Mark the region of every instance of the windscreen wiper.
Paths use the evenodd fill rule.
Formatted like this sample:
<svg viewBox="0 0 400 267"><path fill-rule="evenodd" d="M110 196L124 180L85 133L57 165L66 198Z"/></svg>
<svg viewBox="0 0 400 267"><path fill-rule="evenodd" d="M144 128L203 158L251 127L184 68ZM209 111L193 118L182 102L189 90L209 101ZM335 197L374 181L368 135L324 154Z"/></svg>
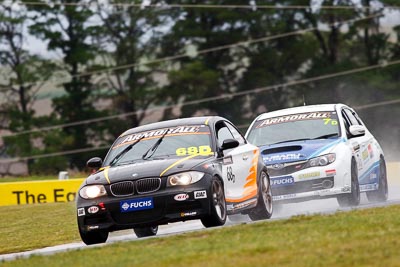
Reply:
<svg viewBox="0 0 400 267"><path fill-rule="evenodd" d="M147 159L151 157L155 152L158 147L161 143L163 139L169 131L169 129L167 129L165 133L159 138L155 144L142 155L142 159ZM150 156L149 154L148 156L149 152L151 152Z"/></svg>
<svg viewBox="0 0 400 267"><path fill-rule="evenodd" d="M125 148L119 153L111 160L110 165L111 166L115 165L125 154L129 151L138 143L144 138L144 136L142 137L133 143L129 145Z"/></svg>
<svg viewBox="0 0 400 267"><path fill-rule="evenodd" d="M326 139L331 137L335 137L338 136L338 133L330 133L332 134L328 134L320 136L313 138L314 139Z"/></svg>
<svg viewBox="0 0 400 267"><path fill-rule="evenodd" d="M282 141L270 144L268 145L273 145L282 143L291 142L298 141L313 140L310 138L301 138L299 139L295 139Z"/></svg>

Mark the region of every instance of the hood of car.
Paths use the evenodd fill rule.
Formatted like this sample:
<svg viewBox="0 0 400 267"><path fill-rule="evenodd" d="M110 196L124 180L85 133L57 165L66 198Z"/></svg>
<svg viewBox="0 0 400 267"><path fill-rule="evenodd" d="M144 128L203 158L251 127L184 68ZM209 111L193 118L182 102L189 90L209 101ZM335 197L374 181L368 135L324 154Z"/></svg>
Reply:
<svg viewBox="0 0 400 267"><path fill-rule="evenodd" d="M261 146L260 149L263 160L266 165L276 164L280 163L301 161L316 157L319 155L329 153L336 145L342 141L341 139L319 139L315 140L294 141L264 146Z"/></svg>
<svg viewBox="0 0 400 267"><path fill-rule="evenodd" d="M178 157L163 159L156 159L139 161L130 164L108 167L110 166L103 167L97 172L89 176L86 180L86 184L105 184L129 180L136 180L142 178L167 176L173 173L181 172L190 170L206 161L211 157L199 156L189 156L187 157Z"/></svg>

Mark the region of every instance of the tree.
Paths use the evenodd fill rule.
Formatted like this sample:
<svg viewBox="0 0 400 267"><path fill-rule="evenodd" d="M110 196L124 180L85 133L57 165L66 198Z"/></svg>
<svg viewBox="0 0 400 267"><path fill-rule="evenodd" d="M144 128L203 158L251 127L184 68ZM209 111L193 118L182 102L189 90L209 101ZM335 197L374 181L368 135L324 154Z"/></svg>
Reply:
<svg viewBox="0 0 400 267"><path fill-rule="evenodd" d="M53 64L37 55L34 55L25 48L26 43L26 39L23 34L24 28L29 24L29 20L26 10L22 7L15 7L3 3L0 6L0 57L1 77L0 92L2 100L0 104L1 129L13 132L28 131L36 125L37 121L34 117L35 113L33 106L37 96L38 91L49 78L50 74L49 70L53 68ZM5 138L5 142L6 148L5 153L11 156L31 156L35 151L31 133L17 136Z"/></svg>
<svg viewBox="0 0 400 267"><path fill-rule="evenodd" d="M41 5L28 5L33 14L32 18L36 23L30 27L30 32L48 43L48 50L58 51L62 53L62 67L64 71L68 73L71 80L62 84L66 94L53 100L53 105L60 123L66 123L84 120L94 118L104 113L96 110L94 106L93 92L96 88L91 78L90 72L95 64L95 60L98 50L97 45L90 40L96 31L97 26L88 26L89 19L93 17L93 11L82 1L73 2L80 5L67 5L68 1L57 1L47 4L47 1L35 1L43 4ZM76 126L63 128L63 132L69 137L62 144L58 149L62 151L88 147L96 142L101 142L102 138L102 134L94 131L92 128L97 126L99 131L103 128L98 125L80 125ZM67 157L71 167L75 167L82 168L88 156L87 154L80 154Z"/></svg>

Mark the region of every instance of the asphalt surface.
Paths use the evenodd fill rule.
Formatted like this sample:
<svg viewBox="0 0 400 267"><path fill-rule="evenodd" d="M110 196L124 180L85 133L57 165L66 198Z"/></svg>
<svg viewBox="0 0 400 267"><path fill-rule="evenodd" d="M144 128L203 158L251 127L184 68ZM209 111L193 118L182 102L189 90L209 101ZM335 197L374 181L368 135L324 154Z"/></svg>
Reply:
<svg viewBox="0 0 400 267"><path fill-rule="evenodd" d="M364 192L361 196L361 203L358 207L348 208L340 208L335 198L330 199L316 200L290 204L285 204L280 212L275 212L271 220L283 220L297 215L326 214L330 214L339 211L348 211L356 209L361 209L400 204L400 164L396 164L395 166L388 169L389 198L387 202L381 203L368 203ZM32 255L49 255L70 250L83 249L98 246L106 246L111 243L137 240L136 235L130 230L116 232L110 233L110 236L105 244L91 246L87 246L82 242L73 243L38 249L30 251L0 255L0 261L5 261L28 257ZM198 219L195 221L181 222L160 226L157 236L152 238L158 238L176 234L197 231L202 231L206 230ZM222 227L228 227L240 223L251 223L247 216L235 215Z"/></svg>

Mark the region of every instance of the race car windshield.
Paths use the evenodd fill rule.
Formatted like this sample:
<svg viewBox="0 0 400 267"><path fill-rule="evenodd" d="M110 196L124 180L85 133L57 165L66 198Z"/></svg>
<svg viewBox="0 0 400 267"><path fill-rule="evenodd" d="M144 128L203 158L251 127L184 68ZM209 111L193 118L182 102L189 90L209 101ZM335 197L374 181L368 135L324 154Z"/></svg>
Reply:
<svg viewBox="0 0 400 267"><path fill-rule="evenodd" d="M248 136L248 141L253 144L258 146L275 144L287 142L303 141L307 140L328 139L338 138L340 135L340 131L338 119L336 112L311 112L309 113L305 113L281 116L257 121L253 126Z"/></svg>
<svg viewBox="0 0 400 267"><path fill-rule="evenodd" d="M208 156L213 154L211 147L210 130L208 126L204 125L190 125L188 126L178 126L160 129L156 129L143 132L139 132L119 137L114 143L105 158L103 166L109 166L113 158L114 158L132 144L135 144L133 148L126 151L123 156L115 165L121 165L137 161L141 161L151 159L161 159L166 157L179 156L184 156L197 155Z"/></svg>

